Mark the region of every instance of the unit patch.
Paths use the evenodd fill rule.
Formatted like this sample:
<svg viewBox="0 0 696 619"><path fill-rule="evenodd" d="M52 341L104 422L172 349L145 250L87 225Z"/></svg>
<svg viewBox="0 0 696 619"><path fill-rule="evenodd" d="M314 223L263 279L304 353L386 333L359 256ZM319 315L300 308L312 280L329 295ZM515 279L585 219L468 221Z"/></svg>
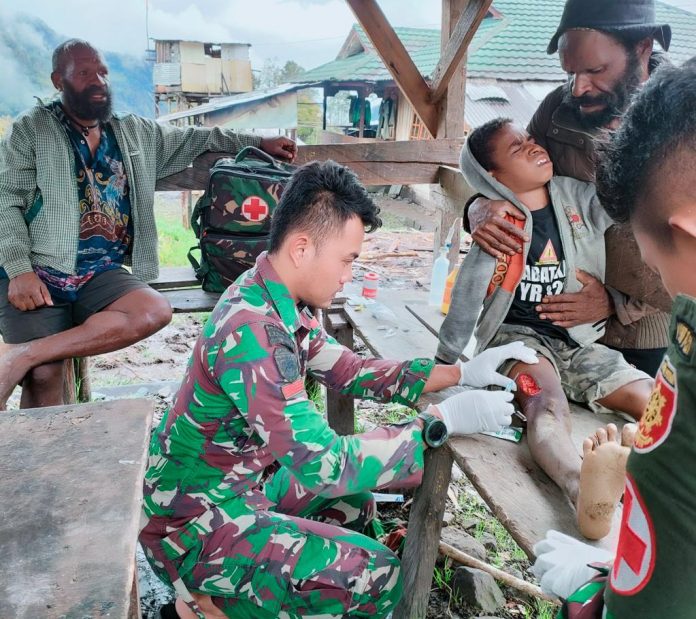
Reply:
<svg viewBox="0 0 696 619"><path fill-rule="evenodd" d="M631 476L627 474L622 519L619 540L610 578L610 585L613 591L620 595L630 596L634 595L644 588L650 581L655 564L656 554L655 534L652 520L635 483Z"/></svg>
<svg viewBox="0 0 696 619"><path fill-rule="evenodd" d="M694 332L690 325L680 320L677 320L675 334L674 343L682 354L686 357L689 358L693 349L694 336Z"/></svg>
<svg viewBox="0 0 696 619"><path fill-rule="evenodd" d="M639 428L636 434L634 448L637 453L646 453L655 449L667 439L671 431L677 404L677 373L666 354L655 379L655 385L650 397L645 411L639 424Z"/></svg>

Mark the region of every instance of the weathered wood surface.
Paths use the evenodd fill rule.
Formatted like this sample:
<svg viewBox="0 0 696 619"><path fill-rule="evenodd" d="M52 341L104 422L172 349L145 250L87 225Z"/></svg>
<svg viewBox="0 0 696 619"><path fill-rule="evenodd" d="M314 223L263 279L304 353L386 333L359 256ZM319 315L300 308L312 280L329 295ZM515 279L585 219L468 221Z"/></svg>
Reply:
<svg viewBox="0 0 696 619"><path fill-rule="evenodd" d="M151 401L141 399L3 412L0 416L0 579L0 617L10 619L109 617L116 619L128 617L131 591L135 572L135 555L147 446L154 405Z"/></svg>
<svg viewBox="0 0 696 619"><path fill-rule="evenodd" d="M148 282L150 286L157 290L178 289L196 287L200 288L201 283L196 277L195 272L191 266L186 267L166 267L160 268L160 276L155 280Z"/></svg>
<svg viewBox="0 0 696 619"><path fill-rule="evenodd" d="M556 484L533 462L525 436L519 444L483 435L454 438L449 441L455 459L492 511L526 553L531 557L533 545L544 537L547 530L552 528L579 538L580 534L577 529L574 510ZM580 454L582 441L600 426L612 422L620 427L626 422L617 415L597 415L576 404L571 403L572 427L572 438ZM422 303L410 304L408 308L432 334L436 334L444 318L438 310ZM619 520L617 514L612 533L598 544L608 548L615 544Z"/></svg>
<svg viewBox="0 0 696 619"><path fill-rule="evenodd" d="M436 134L438 117L437 108L430 103L430 91L429 87L401 41L396 34L375 0L346 0L357 19L388 70L399 87L411 104L421 120L433 136Z"/></svg>
<svg viewBox="0 0 696 619"><path fill-rule="evenodd" d="M450 79L467 52L469 45L481 22L485 16L491 4L491 0L469 0L452 30L451 36L433 73L433 77L431 81L431 101L438 102L448 90Z"/></svg>
<svg viewBox="0 0 696 619"><path fill-rule="evenodd" d="M333 390L327 390L326 395L327 417L329 425L340 435L350 435L355 433L355 413L354 398L343 395ZM341 307L334 305L324 312L324 326L328 334L335 338L342 345L352 350L354 332L353 327L348 321Z"/></svg>
<svg viewBox="0 0 696 619"><path fill-rule="evenodd" d="M428 141L426 145L419 141L374 142L362 143L332 144L313 146L299 146L296 163L300 165L309 161L332 159L351 168L365 185L429 183L436 183L439 177L439 166L458 166L459 155L463 143L462 139ZM192 167L158 181L155 189L159 191L201 190L206 188L210 169L218 159L232 156L226 153L205 153L194 160Z"/></svg>
<svg viewBox="0 0 696 619"><path fill-rule="evenodd" d="M184 313L207 312L212 311L220 297L220 293L215 293L207 292L201 289L190 288L192 289L159 290L169 302L174 313Z"/></svg>

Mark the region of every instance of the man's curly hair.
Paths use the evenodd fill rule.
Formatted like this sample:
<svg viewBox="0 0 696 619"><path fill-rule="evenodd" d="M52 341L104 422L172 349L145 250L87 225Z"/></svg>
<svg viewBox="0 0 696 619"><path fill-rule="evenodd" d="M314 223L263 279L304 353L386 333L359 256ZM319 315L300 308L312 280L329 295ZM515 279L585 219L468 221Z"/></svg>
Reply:
<svg viewBox="0 0 696 619"><path fill-rule="evenodd" d="M598 196L607 213L618 223L628 222L636 213L636 208L640 206L642 215L655 216L658 208L653 200L642 200L656 184L658 178L673 178L680 185L681 177L675 172L680 160L671 156L692 152L696 156L696 56L679 68L674 66L664 65L654 72L642 90L637 94L622 120L619 129L598 145L598 158L596 180ZM642 212L643 208L651 208L650 214ZM664 166L669 160L670 166Z"/></svg>

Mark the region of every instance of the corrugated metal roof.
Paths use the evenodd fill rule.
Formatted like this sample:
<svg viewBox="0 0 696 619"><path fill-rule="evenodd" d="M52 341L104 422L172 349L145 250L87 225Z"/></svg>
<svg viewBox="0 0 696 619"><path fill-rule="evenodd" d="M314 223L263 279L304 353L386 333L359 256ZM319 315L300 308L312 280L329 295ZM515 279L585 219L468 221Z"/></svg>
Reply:
<svg viewBox="0 0 696 619"><path fill-rule="evenodd" d="M484 19L472 41L467 58L467 73L468 77L520 80L564 81L566 77L560 66L557 55L546 55L546 47L560 20L565 0L494 0L493 6L503 16L499 18L489 16ZM392 81L391 76L376 53L361 27L354 24L353 29L362 44L363 51L348 57L340 58L310 70L293 81L365 81L369 82ZM696 14L656 1L656 15L658 22L672 25L673 34L670 56L677 65L696 54ZM431 76L440 58L440 33L438 29L397 28L396 32L422 74L427 78Z"/></svg>
<svg viewBox="0 0 696 619"><path fill-rule="evenodd" d="M267 89L263 89L226 97L218 97L205 104L190 109L161 116L156 121L163 123L172 121L177 119L209 113L224 109L232 108L244 104L267 99L282 94L295 91L306 88L311 87L311 84L297 84L287 83L276 87Z"/></svg>

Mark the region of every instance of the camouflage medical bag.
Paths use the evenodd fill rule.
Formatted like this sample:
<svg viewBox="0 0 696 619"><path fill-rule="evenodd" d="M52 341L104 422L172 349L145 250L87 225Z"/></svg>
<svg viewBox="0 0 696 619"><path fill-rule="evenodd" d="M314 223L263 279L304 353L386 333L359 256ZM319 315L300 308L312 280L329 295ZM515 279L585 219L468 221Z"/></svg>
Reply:
<svg viewBox="0 0 696 619"><path fill-rule="evenodd" d="M267 249L271 219L284 187L295 168L290 165L279 163L267 154L253 147L247 147L238 153L235 159L224 158L217 161L211 169L207 190L196 203L191 218L191 224L200 244L189 251L188 257L204 290L212 292L222 292L242 273L253 266L258 255ZM195 250L200 250L201 256L200 263L192 256Z"/></svg>

